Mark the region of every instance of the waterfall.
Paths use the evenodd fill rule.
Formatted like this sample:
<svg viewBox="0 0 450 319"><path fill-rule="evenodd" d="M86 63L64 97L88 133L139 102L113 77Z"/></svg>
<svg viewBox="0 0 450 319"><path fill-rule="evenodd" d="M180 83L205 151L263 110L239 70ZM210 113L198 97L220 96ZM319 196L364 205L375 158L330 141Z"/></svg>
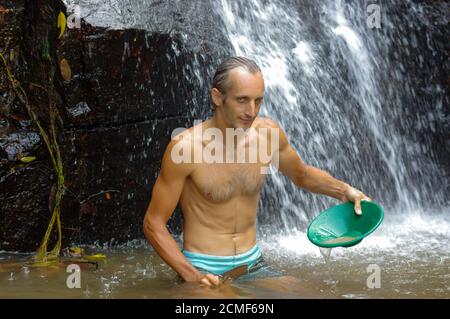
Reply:
<svg viewBox="0 0 450 319"><path fill-rule="evenodd" d="M221 0L217 8L224 30L231 44L230 55L241 55L254 59L261 67L265 77L266 97L260 114L276 119L287 133L291 143L306 163L323 169L358 188L396 214L413 214L433 204L445 202L445 181L436 179L432 176L445 176L425 146L412 139L411 118L416 117L416 104L425 103L431 117L442 109L443 89L438 86L434 88L436 100L408 102L404 95L419 96L418 91L399 56L411 56L412 49L417 48L417 38L414 33L406 34L400 18L424 21L418 14L419 7L408 1L397 7L381 4L381 28L369 28L367 24L367 1L262 1L258 0L242 1ZM262 221L280 223L288 230L293 225L305 224L316 214L335 201L296 190L294 185L279 174L274 174L264 190L260 207ZM403 9L409 14L397 12Z"/></svg>

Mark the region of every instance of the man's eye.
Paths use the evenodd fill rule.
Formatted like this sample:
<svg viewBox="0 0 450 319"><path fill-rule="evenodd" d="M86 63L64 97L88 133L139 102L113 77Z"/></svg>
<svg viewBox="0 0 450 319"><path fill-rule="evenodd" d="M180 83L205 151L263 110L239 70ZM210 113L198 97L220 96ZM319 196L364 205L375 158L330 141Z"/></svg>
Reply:
<svg viewBox="0 0 450 319"><path fill-rule="evenodd" d="M239 103L243 103L247 100L244 98L239 98L237 99Z"/></svg>

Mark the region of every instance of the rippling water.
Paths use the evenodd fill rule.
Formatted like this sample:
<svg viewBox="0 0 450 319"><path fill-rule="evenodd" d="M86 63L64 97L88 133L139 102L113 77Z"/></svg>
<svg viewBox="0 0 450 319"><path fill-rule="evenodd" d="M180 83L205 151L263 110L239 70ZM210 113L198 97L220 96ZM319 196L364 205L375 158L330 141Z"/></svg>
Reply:
<svg viewBox="0 0 450 319"><path fill-rule="evenodd" d="M0 298L7 298L450 298L450 254L448 249L450 241L450 223L447 212L434 212L433 218L418 214L407 219L387 215L383 224L371 235L354 247L333 249L326 263L318 248L308 241L305 232L299 231L287 236L265 237L260 233L260 244L264 255L268 263L284 271L288 279L244 281L237 280L218 289L203 288L195 284L181 283L175 274L144 241L134 241L122 246L113 248L86 247L93 252L104 252L108 260L97 269L90 265L81 267L81 288L68 289L66 285L67 275L65 264L60 267L38 268L25 267L24 263L31 255L2 252L0 256ZM367 281L373 270L369 272L369 265L376 265L380 271L380 288L368 288Z"/></svg>

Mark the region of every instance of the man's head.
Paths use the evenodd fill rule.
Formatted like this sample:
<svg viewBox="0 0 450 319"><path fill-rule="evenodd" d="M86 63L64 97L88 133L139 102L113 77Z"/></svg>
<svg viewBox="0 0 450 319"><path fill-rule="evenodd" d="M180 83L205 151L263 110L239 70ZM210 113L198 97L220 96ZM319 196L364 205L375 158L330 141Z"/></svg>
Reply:
<svg viewBox="0 0 450 319"><path fill-rule="evenodd" d="M260 109L264 94L264 82L261 71L257 64L252 60L242 57L232 57L221 63L216 72L213 79L211 94L215 110L228 127L248 129L251 126Z"/></svg>

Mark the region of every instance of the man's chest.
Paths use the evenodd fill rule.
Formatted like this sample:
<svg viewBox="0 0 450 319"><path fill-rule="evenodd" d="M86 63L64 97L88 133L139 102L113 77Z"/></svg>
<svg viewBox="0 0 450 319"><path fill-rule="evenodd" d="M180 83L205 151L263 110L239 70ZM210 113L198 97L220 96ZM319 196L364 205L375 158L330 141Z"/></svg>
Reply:
<svg viewBox="0 0 450 319"><path fill-rule="evenodd" d="M237 195L250 196L256 195L260 190L265 180L265 175L261 173L261 163L239 163L233 164L223 163L215 164L204 164L194 171L191 177L192 182L204 197L213 202L224 202Z"/></svg>

